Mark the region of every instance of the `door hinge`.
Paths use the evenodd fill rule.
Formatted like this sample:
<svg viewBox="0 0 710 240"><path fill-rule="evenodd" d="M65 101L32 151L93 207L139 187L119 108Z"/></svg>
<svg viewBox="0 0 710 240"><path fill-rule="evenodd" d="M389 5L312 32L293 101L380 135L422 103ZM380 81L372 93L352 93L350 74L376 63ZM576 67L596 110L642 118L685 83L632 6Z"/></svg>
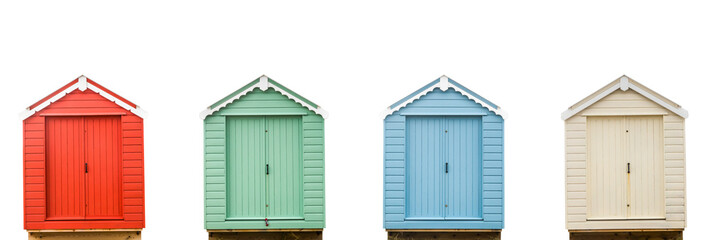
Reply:
<svg viewBox="0 0 710 240"><path fill-rule="evenodd" d="M448 173L449 172L448 168L449 169L448 165L449 167L449 163L445 163L445 173Z"/></svg>
<svg viewBox="0 0 710 240"><path fill-rule="evenodd" d="M266 164L266 175L269 175L269 164Z"/></svg>
<svg viewBox="0 0 710 240"><path fill-rule="evenodd" d="M265 225L268 226L269 226L268 219L269 218L265 218Z"/></svg>
<svg viewBox="0 0 710 240"><path fill-rule="evenodd" d="M88 173L88 163L85 163L84 165L85 169L85 173Z"/></svg>

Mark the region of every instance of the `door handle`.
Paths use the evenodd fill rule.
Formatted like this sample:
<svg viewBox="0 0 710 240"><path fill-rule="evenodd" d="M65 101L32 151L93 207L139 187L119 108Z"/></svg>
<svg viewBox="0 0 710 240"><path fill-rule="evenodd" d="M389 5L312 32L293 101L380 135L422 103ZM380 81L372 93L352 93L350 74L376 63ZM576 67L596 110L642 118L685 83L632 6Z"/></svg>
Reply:
<svg viewBox="0 0 710 240"><path fill-rule="evenodd" d="M84 164L85 168L85 173L88 173L88 163L86 163Z"/></svg>
<svg viewBox="0 0 710 240"><path fill-rule="evenodd" d="M630 163L627 163L627 173L630 173Z"/></svg>
<svg viewBox="0 0 710 240"><path fill-rule="evenodd" d="M447 163L445 163L445 173L448 173L449 170L448 169L449 164Z"/></svg>
<svg viewBox="0 0 710 240"><path fill-rule="evenodd" d="M266 164L266 175L269 175L269 164Z"/></svg>

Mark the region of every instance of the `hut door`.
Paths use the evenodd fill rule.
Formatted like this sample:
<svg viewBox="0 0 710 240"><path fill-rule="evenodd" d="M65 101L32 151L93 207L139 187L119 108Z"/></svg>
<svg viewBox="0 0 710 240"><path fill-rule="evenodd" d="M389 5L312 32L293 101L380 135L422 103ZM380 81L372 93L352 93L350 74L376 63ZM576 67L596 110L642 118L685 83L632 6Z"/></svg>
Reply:
<svg viewBox="0 0 710 240"><path fill-rule="evenodd" d="M302 169L301 130L301 117L279 116L277 117L230 117L227 121L227 136L228 154L227 173L228 177L227 190L228 197L227 212L227 220L262 220L266 218L275 220L298 219L303 219Z"/></svg>
<svg viewBox="0 0 710 240"><path fill-rule="evenodd" d="M447 117L445 129L445 141L446 143L445 154L449 169L446 175L447 195L445 207L446 209L446 219L451 220L473 220L481 216L480 205L480 170L481 158L480 143L481 119L470 117Z"/></svg>
<svg viewBox="0 0 710 240"><path fill-rule="evenodd" d="M474 220L480 218L480 167L481 161L480 140L481 136L480 131L481 118L477 117L407 117L407 139L406 192L407 220Z"/></svg>
<svg viewBox="0 0 710 240"><path fill-rule="evenodd" d="M301 144L301 116L266 117L266 162L269 168L269 173L266 178L267 185L266 204L267 217L270 219L303 219L302 206L302 177Z"/></svg>
<svg viewBox="0 0 710 240"><path fill-rule="evenodd" d="M85 216L85 193L86 189L85 176L83 167L85 160L85 147L84 122L82 117L48 117L45 119L46 131L46 168L46 179L47 183L46 196L47 201L46 220L83 220Z"/></svg>
<svg viewBox="0 0 710 240"><path fill-rule="evenodd" d="M114 116L104 117L46 117L47 153L47 220L117 219L122 218L121 189L120 117Z"/></svg>
<svg viewBox="0 0 710 240"><path fill-rule="evenodd" d="M629 187L629 205L628 214L629 218L665 218L664 179L663 123L662 116L645 116L643 117L626 117L627 123L629 146Z"/></svg>
<svg viewBox="0 0 710 240"><path fill-rule="evenodd" d="M121 138L120 117L113 116L111 117L85 117L86 137L86 160L85 173L87 181L87 205L86 219L122 219L122 204L121 197L122 193L121 180L122 167L121 160Z"/></svg>
<svg viewBox="0 0 710 240"><path fill-rule="evenodd" d="M236 117L232 118L227 118L227 152L229 161L227 161L227 174L228 178L227 187L227 218L234 220L261 219L265 218L265 200L266 162L264 157L265 145L265 128L264 117Z"/></svg>
<svg viewBox="0 0 710 240"><path fill-rule="evenodd" d="M658 116L650 117L587 117L588 130L588 206L588 219L627 219L664 218L664 199L663 148L662 117Z"/></svg>
<svg viewBox="0 0 710 240"><path fill-rule="evenodd" d="M445 216L444 195L445 160L442 149L444 145L443 133L444 129L444 117L407 117L406 121L407 141L406 208L407 218L413 220L443 220Z"/></svg>

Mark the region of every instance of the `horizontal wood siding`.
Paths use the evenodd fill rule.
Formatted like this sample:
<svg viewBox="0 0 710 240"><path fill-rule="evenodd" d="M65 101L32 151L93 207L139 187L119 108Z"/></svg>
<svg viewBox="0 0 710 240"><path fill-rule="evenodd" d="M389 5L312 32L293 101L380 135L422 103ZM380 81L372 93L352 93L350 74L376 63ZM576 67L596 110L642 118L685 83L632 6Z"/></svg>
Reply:
<svg viewBox="0 0 710 240"><path fill-rule="evenodd" d="M266 91L256 89L211 115L206 117L204 121L205 195L205 229L260 229L325 228L324 159L324 123L323 118L271 88ZM303 160L303 212L304 220L269 220L269 226L266 228L264 221L226 221L227 202L226 183L227 179L226 172L226 116L268 116L270 115L302 115L303 127L302 140Z"/></svg>
<svg viewBox="0 0 710 240"><path fill-rule="evenodd" d="M588 229L648 229L671 228L685 228L685 208L685 170L684 119L674 114L632 90L622 91L618 90L565 121L566 192L566 216L567 228L571 230ZM591 197L587 192L587 116L646 116L648 115L663 115L664 150L665 196L665 220L634 220L612 221L587 221L588 205L587 197Z"/></svg>
<svg viewBox="0 0 710 240"><path fill-rule="evenodd" d="M447 92L436 89L385 118L384 123L384 214L384 228L390 229L502 229L504 225L503 189L503 123L503 119L499 116L450 88ZM406 171L406 117L410 115L416 116L427 115L449 116L454 115L482 115L482 143L483 180L482 205L482 221L405 221Z"/></svg>
<svg viewBox="0 0 710 240"><path fill-rule="evenodd" d="M129 229L144 228L144 193L143 160L143 120L139 117L90 90L81 91L76 90L23 121L24 177L24 225L25 229L88 229L103 228L112 229L131 228ZM45 116L93 116L97 115L121 115L122 143L122 176L123 220L92 220L70 221L45 221L47 215L46 200L46 157Z"/></svg>

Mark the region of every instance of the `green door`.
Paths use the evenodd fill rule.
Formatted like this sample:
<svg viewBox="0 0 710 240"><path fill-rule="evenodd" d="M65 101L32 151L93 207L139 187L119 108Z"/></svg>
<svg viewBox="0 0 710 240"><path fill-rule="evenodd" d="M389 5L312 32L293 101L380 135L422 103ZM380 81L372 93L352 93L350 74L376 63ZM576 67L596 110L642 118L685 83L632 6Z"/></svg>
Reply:
<svg viewBox="0 0 710 240"><path fill-rule="evenodd" d="M270 219L303 219L302 200L302 185L301 134L301 117L266 117L266 160L269 165L270 171L267 177L267 217Z"/></svg>
<svg viewBox="0 0 710 240"><path fill-rule="evenodd" d="M266 186L265 171L265 165L264 126L265 122L263 117L234 117L232 118L227 118L227 152L228 156L227 167L227 218L233 220L244 220L263 219L265 215L265 210L266 198L264 190Z"/></svg>
<svg viewBox="0 0 710 240"><path fill-rule="evenodd" d="M303 193L301 135L302 129L300 116L275 116L271 117L229 117L227 121L227 148L228 156L227 171L228 179L227 220L262 220L267 217L271 220L288 219L303 219Z"/></svg>

